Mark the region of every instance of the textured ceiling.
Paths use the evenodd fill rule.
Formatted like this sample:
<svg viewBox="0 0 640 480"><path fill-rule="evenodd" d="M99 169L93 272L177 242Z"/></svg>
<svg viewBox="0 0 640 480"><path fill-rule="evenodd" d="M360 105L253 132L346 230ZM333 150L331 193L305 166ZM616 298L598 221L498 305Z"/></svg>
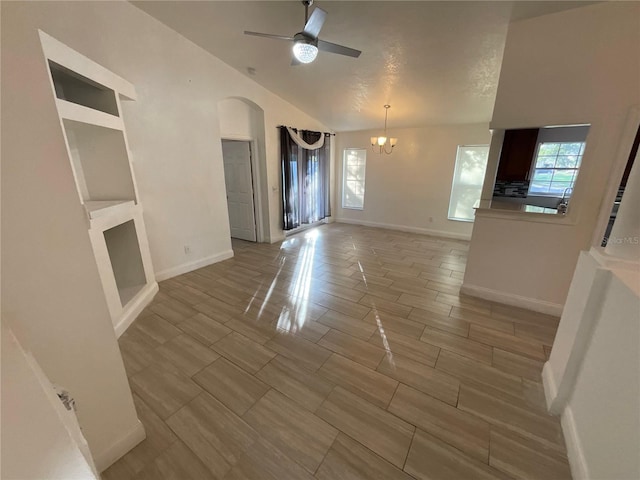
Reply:
<svg viewBox="0 0 640 480"><path fill-rule="evenodd" d="M362 55L357 59L321 52L312 64L291 66L291 44L287 42L247 36L242 33L247 30L291 36L303 29L305 8L297 1L140 1L132 3L241 72L337 131L361 130L381 127L384 116L383 104L390 103L389 127L413 127L434 124L452 124L488 122L492 113L506 34L509 22L575 7L594 2L515 2L348 1L316 1L312 8L318 6L329 12L319 38L362 50Z"/></svg>

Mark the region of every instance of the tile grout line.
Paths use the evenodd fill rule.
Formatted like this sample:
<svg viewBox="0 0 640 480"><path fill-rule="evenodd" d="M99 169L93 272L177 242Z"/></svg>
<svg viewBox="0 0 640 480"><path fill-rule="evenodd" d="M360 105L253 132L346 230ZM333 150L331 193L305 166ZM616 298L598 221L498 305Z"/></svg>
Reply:
<svg viewBox="0 0 640 480"><path fill-rule="evenodd" d="M390 255L392 260L389 262L392 268L388 269L384 269L383 277L387 279L386 275L396 270L393 270L393 265L396 261L397 255L404 259L408 254L402 253L403 248L410 250L415 248L417 250L421 248L430 248L425 246L425 244L420 242L425 238L422 236L412 235L407 237L403 235L393 233L385 232L386 238L379 239L375 237L376 231L370 229L364 230L365 236L361 236L358 241L358 245L367 245L367 241L370 245L373 240L377 246L378 244L382 245L386 241L390 248L383 250L375 249L377 250L371 249L374 253L375 257L379 259L384 259L386 254ZM356 362L364 368L367 368L373 372L381 374L387 378L390 378L396 381L397 383L396 387L386 407L382 410L387 412L405 423L406 421L396 416L390 412L388 412L388 409L396 395L400 386L401 382L387 375L382 373L377 370L382 362L383 362L385 357L383 356L374 369L367 365L363 365L359 362ZM438 249L446 248L447 245L452 245L452 248L448 250L449 254L453 254L455 250L459 253L463 251L464 242L456 243L458 242L451 243L444 241L440 241L434 245L433 244L434 252ZM220 356L225 359L245 372L253 378L258 379L257 374L273 361L276 356L281 354L276 352L272 352L276 354L268 360L257 372L249 372L224 355ZM193 310L195 305L187 304L184 299L177 298L172 295L168 295L166 290L163 292L164 296L159 300L162 302L166 301L171 302L177 302L176 306L177 305L184 305L185 309L187 308ZM413 426L413 432L411 440L409 447L405 456L403 466L403 471L406 466L409 454L413 445L415 440L415 436L417 432L417 427L409 422L406 423ZM427 342L424 342L425 345L430 345L438 349L438 351L432 368L437 369L443 348L436 345L433 345ZM491 348L491 361L488 366L493 369L497 371L502 371L494 365L495 361L494 356L495 356L496 348L498 348L493 345L486 344ZM325 452L322 459L313 473L317 473L320 467L326 460L327 456L329 452L336 442L337 436L336 436L329 447ZM242 244L241 251L240 250L236 253L238 254L236 258L240 258L242 253L249 253L253 254L253 250L250 250L253 246L246 245ZM332 266L332 261L327 263L322 263L323 267L327 266L321 270L326 274L329 274L335 270ZM238 286L230 286L224 283L226 289L231 287L231 296L236 294L232 292L246 292ZM299 248L294 251L287 253L289 259L294 259L288 263L293 264L297 255L300 250ZM336 355L343 356L339 353L331 351L331 355L325 359L319 367L315 370L316 372L324 366L334 354ZM185 406L190 404L194 399L203 394L207 390L205 390L189 401L181 407L168 418L169 418L179 411ZM324 405L327 401L327 398L335 391L336 387L335 384L331 389L331 390L323 400L320 404L320 406ZM207 295L206 290L204 290L203 293L212 299L230 305L227 301L218 298L211 295ZM217 359L212 362L204 366L199 370L188 378L192 378L203 370L217 361ZM185 282L185 284L181 284L179 281L175 281L180 285L186 285L186 291L189 292L189 288L201 291L192 285L187 284L190 282ZM266 395L269 391L273 389L278 390L270 386L260 399L256 400L252 406L246 411L248 411ZM437 292L436 297L443 293L442 300L446 299L445 295L449 295L454 296L456 295L451 293L445 292L441 292L438 290L433 290ZM342 240L346 236L340 233L339 235L331 237L331 240L343 241ZM316 343L320 341L324 338L331 332L332 328L329 326L329 330L324 334L318 338L315 342ZM267 249L261 249L260 254L264 253L269 252L279 253L279 250ZM208 348L214 345L218 342L221 341L233 332L230 332L225 335L209 346L205 345ZM458 389L455 408L457 409L459 401L461 389L459 385ZM414 312L417 307L409 306L407 318ZM423 324L422 329L422 333L421 337L423 336L425 331L429 328L433 328L427 324ZM347 333L336 330L342 334L357 340L360 340L359 337L355 337ZM239 278L234 281L240 282L244 281L251 282L250 278L255 278L251 277L246 279ZM515 336L515 333L517 324L512 322L512 329L513 333L511 335ZM456 273L461 273L451 269L451 272L449 273L449 277L459 279L452 276ZM519 374L519 384L524 386L524 378ZM430 279L422 279L419 276L415 278L426 282L426 285L429 285ZM390 279L392 284L400 281L400 276L395 279ZM242 337L248 340L253 341L240 332L235 332ZM512 354L524 358L529 358L517 352ZM448 305L449 307L449 317L452 312L454 307L452 305ZM184 334L198 342L198 340L193 337L188 333L184 331ZM177 326L159 314L159 317L175 326ZM136 374L140 373L150 367L147 364L140 372L136 372ZM360 248L357 252L366 252L368 251L365 247L364 249ZM343 272L346 278L351 278L347 271ZM396 333L403 337L412 338L411 336L407 336L402 333ZM344 229L344 231L351 232L357 231L354 229ZM235 268L231 265L227 264L225 268L229 268L230 269ZM369 338L369 340L375 336L376 332L374 331ZM350 301L340 297L335 297L339 300L344 300L348 302ZM329 259L334 258L330 253L326 255ZM494 307L490 305L490 316L493 311ZM187 319L192 317L182 318L182 320L178 324L183 322ZM450 351L459 355L461 355L452 350L445 348L445 350ZM467 412L475 418L480 418L470 412ZM406 242L411 242L411 246L409 243L402 244L402 238ZM453 377L460 382L460 378L454 375ZM154 350L159 348L164 344L161 344L154 348ZM212 271L215 269L210 266L208 271ZM397 300L393 301L389 300L389 302L394 303L398 303ZM435 399L437 400L446 404L447 403L437 398ZM407 277L407 281L412 281L412 276L411 278ZM285 281L289 282L292 280L288 277ZM230 314L230 320L233 320L233 314ZM476 342L476 340L467 338L467 340ZM162 422L166 425L165 420L160 417ZM340 249L333 249L333 251L340 252ZM465 256L460 255L458 256L464 260ZM362 446L370 452L372 451L365 446ZM211 348L216 354L221 355L212 348ZM478 342L480 345L486 345L482 342ZM339 429L336 429L340 432L347 435ZM250 291L245 294L251 295ZM356 439L356 441L360 446L361 444ZM190 280L189 277L185 277L185 279ZM420 337L416 340L422 341ZM375 452L371 452L375 455L378 456ZM445 260L441 264L447 263ZM416 266L412 263L411 267ZM323 231L332 231L326 229ZM466 358L469 358L465 355L462 355ZM355 257L358 258L366 258L364 257ZM434 256L440 255L436 253ZM398 271L402 271L401 267ZM345 287L343 288L353 288L351 287ZM356 304L363 305L358 302ZM465 308L464 306L460 306L461 308ZM212 319L217 322L219 320ZM226 322L218 322L223 324ZM388 463L390 463L385 460L382 460ZM179 315L181 313L175 312ZM367 401L366 398L362 400ZM263 255L266 257L269 255ZM244 261L242 265L245 265ZM181 288L180 286L175 288ZM235 304L230 306L236 306ZM448 333L445 330L444 333ZM361 397L358 395L359 398L363 398ZM245 268L241 266L240 268ZM326 294L329 295L334 296L330 294ZM359 321L363 320L357 319ZM468 332L467 336L470 334ZM366 343L371 343L367 341ZM490 450L491 445L489 445ZM349 252L352 250L348 250ZM445 255L444 253L441 255ZM371 311L369 308L369 312ZM261 344L257 342L259 345ZM490 455L488 458L490 459Z"/></svg>

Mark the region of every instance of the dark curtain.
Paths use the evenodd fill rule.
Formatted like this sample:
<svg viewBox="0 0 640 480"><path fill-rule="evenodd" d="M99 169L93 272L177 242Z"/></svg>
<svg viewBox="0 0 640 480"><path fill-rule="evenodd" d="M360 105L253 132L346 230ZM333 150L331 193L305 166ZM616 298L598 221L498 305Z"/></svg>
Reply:
<svg viewBox="0 0 640 480"><path fill-rule="evenodd" d="M298 132L306 143L313 144L318 141L321 135L326 135L323 147L315 150L308 150L297 145L291 137L285 126L280 128L280 143L282 174L283 226L283 230L291 230L303 224L310 224L331 215L329 198L330 194L330 135L320 132L302 131Z"/></svg>

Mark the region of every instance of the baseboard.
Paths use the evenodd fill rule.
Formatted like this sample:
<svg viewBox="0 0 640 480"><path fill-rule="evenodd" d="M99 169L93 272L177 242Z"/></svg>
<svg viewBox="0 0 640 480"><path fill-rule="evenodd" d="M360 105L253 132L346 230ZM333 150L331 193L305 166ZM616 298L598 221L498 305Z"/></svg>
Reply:
<svg viewBox="0 0 640 480"><path fill-rule="evenodd" d="M567 455L569 462L573 480L586 480L590 479L589 473L582 446L576 426L571 407L567 406L561 416L561 424L567 450Z"/></svg>
<svg viewBox="0 0 640 480"><path fill-rule="evenodd" d="M207 266L233 257L234 254L233 250L228 250L221 253L213 255L197 260L166 269L156 273L156 280L161 281Z"/></svg>
<svg viewBox="0 0 640 480"><path fill-rule="evenodd" d="M588 471L580 439L577 430L571 407L568 404L563 410L561 414L561 425L563 433L573 480L589 480ZM557 386L555 381L551 364L548 360L543 367L542 376L546 403L548 408L550 408L557 396ZM561 412L551 412L549 413L556 414Z"/></svg>
<svg viewBox="0 0 640 480"><path fill-rule="evenodd" d="M460 290L460 293L490 301L507 305L517 307L536 312L560 317L563 310L563 305L510 293L490 289L483 287L463 283Z"/></svg>
<svg viewBox="0 0 640 480"><path fill-rule="evenodd" d="M136 425L131 429L122 437L105 450L93 456L94 462L98 471L102 472L127 453L146 438L146 434L142 423L138 419Z"/></svg>
<svg viewBox="0 0 640 480"><path fill-rule="evenodd" d="M455 239L458 240L471 240L471 234L461 234L450 232L425 228L375 222L342 218L336 218L335 222L373 227L413 233L417 233L432 236Z"/></svg>
<svg viewBox="0 0 640 480"><path fill-rule="evenodd" d="M269 241L270 244L274 244L285 240L286 238L286 236L283 231L282 233L278 234L275 235L270 238Z"/></svg>
<svg viewBox="0 0 640 480"><path fill-rule="evenodd" d="M542 374L542 380L546 403L547 409L551 409L553 402L557 396L557 387L553 373L553 370L550 362L546 361L543 367Z"/></svg>
<svg viewBox="0 0 640 480"><path fill-rule="evenodd" d="M154 282L147 285L127 304L127 308L123 311L123 315L114 327L116 335L119 338L127 329L144 309L153 299L159 289L157 282Z"/></svg>

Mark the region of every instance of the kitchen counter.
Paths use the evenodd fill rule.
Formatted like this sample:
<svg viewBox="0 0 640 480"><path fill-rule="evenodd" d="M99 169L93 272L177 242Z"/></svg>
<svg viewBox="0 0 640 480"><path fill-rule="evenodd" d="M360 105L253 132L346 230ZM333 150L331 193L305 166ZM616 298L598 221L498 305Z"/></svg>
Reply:
<svg viewBox="0 0 640 480"><path fill-rule="evenodd" d="M488 209L507 210L515 212L534 213L550 214L555 215L559 213L557 208L549 208L530 204L507 201L502 201L494 199L490 200L480 200L474 204L474 209Z"/></svg>

